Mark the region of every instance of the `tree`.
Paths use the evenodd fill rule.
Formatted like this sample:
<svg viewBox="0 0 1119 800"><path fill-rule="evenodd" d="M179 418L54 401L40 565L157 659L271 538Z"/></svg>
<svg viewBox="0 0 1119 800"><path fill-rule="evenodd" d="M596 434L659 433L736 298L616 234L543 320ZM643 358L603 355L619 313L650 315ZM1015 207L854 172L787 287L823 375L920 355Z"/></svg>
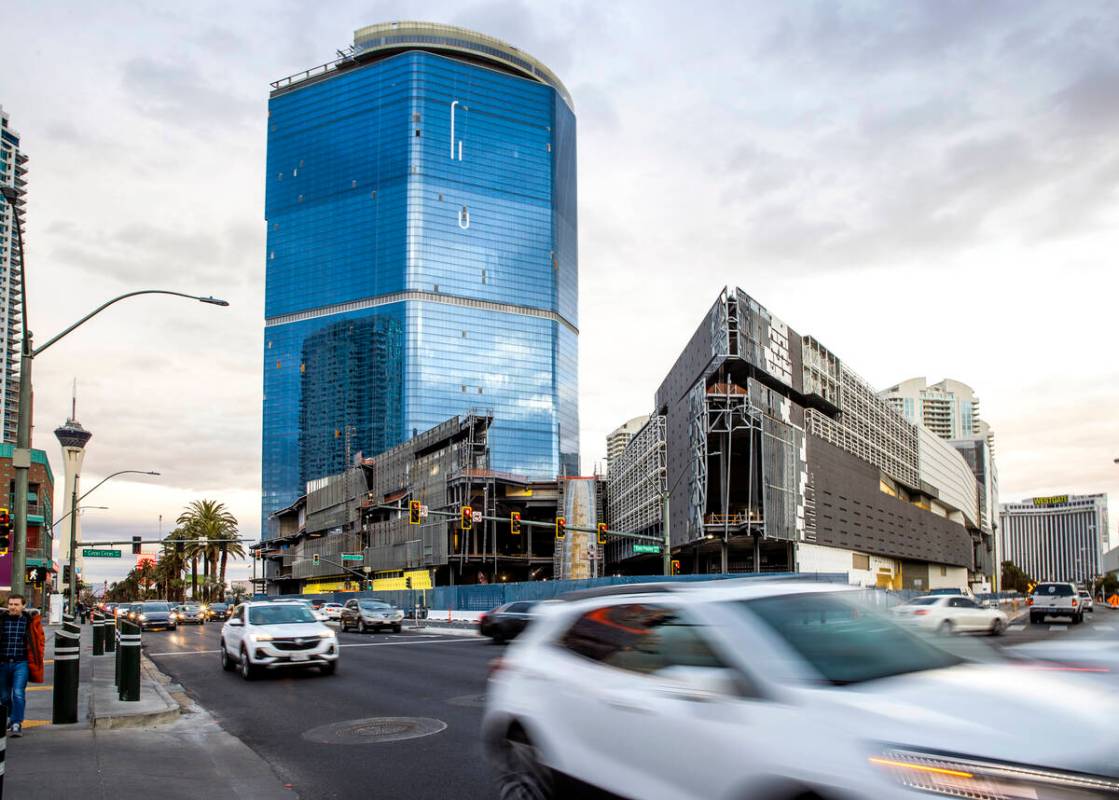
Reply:
<svg viewBox="0 0 1119 800"><path fill-rule="evenodd" d="M177 521L178 525L189 532L191 538L202 540L193 546L190 552L195 565L200 557L203 561L205 570L204 587L207 599L211 599L219 579L218 562L222 554L222 547L219 543L224 540L228 549L235 543L242 554L244 554L239 544L228 541L237 537L237 520L226 508L223 503L210 500L198 500L191 503L180 515ZM224 590L224 578L225 560L222 558L221 579ZM192 580L193 591L197 593L197 582Z"/></svg>
<svg viewBox="0 0 1119 800"><path fill-rule="evenodd" d="M1030 584L1034 582L1033 578L1011 561L1002 562L1001 580L1000 585L1004 591L1017 591L1023 594L1028 593Z"/></svg>

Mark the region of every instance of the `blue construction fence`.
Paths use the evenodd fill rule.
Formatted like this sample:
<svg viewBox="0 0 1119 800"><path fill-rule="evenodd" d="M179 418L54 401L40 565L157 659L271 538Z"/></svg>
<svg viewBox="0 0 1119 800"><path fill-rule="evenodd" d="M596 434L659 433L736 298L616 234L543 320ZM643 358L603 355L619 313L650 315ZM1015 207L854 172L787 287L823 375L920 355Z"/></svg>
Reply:
<svg viewBox="0 0 1119 800"><path fill-rule="evenodd" d="M429 609L460 611L487 611L509 602L520 601L541 601L557 598L571 592L599 587L630 584L663 583L686 583L719 580L761 580L790 579L845 584L849 581L846 573L734 573L672 576L614 576L591 579L448 586L442 586L426 590L413 590L329 592L300 595L256 595L255 599L299 598L343 603L347 600L357 598L377 599L407 610L421 605Z"/></svg>

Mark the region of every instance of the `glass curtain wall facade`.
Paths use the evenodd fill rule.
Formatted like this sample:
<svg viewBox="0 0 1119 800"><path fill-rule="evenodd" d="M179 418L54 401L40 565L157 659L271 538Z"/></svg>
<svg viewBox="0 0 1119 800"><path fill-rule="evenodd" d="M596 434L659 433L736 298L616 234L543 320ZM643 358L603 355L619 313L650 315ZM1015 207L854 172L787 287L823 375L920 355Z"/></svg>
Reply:
<svg viewBox="0 0 1119 800"><path fill-rule="evenodd" d="M576 142L574 113L556 87L488 65L424 50L421 43L414 49L349 60L314 78L284 84L270 98L266 197L267 271L265 308L262 531L268 536L267 517L302 495L307 481L339 472L358 454L372 456L444 421L448 416L476 411L493 414L490 461L494 469L543 479L578 471Z"/></svg>

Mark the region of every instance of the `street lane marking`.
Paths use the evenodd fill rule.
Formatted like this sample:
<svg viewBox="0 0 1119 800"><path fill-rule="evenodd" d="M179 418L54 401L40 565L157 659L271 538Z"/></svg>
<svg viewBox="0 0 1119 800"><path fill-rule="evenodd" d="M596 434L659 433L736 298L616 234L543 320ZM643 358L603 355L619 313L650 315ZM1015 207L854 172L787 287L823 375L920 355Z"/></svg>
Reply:
<svg viewBox="0 0 1119 800"><path fill-rule="evenodd" d="M25 719L22 724L22 728L27 729L38 727L52 725L51 721L47 720L43 720Z"/></svg>
<svg viewBox="0 0 1119 800"><path fill-rule="evenodd" d="M1097 623L1093 625L1095 629L1109 631L1114 630L1114 626L1111 624L1107 624Z"/></svg>
<svg viewBox="0 0 1119 800"><path fill-rule="evenodd" d="M339 647L359 647L425 645L468 642L489 643L483 639L470 639L457 637L452 638L417 641L387 641L381 642L347 643L340 644ZM221 653L219 648L211 650L152 652L145 651L145 655L152 657L215 654Z"/></svg>
<svg viewBox="0 0 1119 800"><path fill-rule="evenodd" d="M26 687L26 691L30 692L41 691L48 691L53 689L53 684L51 685L35 685Z"/></svg>
<svg viewBox="0 0 1119 800"><path fill-rule="evenodd" d="M1068 625L1053 624L1049 626L1049 631L1062 631L1067 630Z"/></svg>
<svg viewBox="0 0 1119 800"><path fill-rule="evenodd" d="M1022 624L1013 624L1009 626L1006 630L1016 632L1021 631L1026 629L1026 625Z"/></svg>

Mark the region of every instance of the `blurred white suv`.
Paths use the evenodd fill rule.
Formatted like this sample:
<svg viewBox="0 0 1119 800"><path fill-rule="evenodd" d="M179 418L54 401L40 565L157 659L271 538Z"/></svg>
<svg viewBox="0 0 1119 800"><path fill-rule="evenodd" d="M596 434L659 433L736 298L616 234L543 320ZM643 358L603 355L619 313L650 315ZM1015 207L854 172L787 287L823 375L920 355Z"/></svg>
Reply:
<svg viewBox="0 0 1119 800"><path fill-rule="evenodd" d="M245 680L250 680L263 670L287 667L319 667L324 674L335 674L339 652L339 646L335 632L318 620L309 607L302 603L262 602L250 602L239 605L222 628L220 643L221 668L228 671L237 669Z"/></svg>
<svg viewBox="0 0 1119 800"><path fill-rule="evenodd" d="M1119 797L1119 748L1110 727L1119 709L1119 700L1084 681L1025 662L1012 665L975 640L932 639L862 605L859 590L816 584L722 581L705 584L604 588L566 602L540 604L538 618L491 668L482 740L496 766L502 798L570 797L587 788L634 800L762 800L947 797L1076 799ZM1037 730L1076 732L1066 737L1037 737ZM1006 725L1007 714L1030 723ZM970 648L983 659L960 652Z"/></svg>

